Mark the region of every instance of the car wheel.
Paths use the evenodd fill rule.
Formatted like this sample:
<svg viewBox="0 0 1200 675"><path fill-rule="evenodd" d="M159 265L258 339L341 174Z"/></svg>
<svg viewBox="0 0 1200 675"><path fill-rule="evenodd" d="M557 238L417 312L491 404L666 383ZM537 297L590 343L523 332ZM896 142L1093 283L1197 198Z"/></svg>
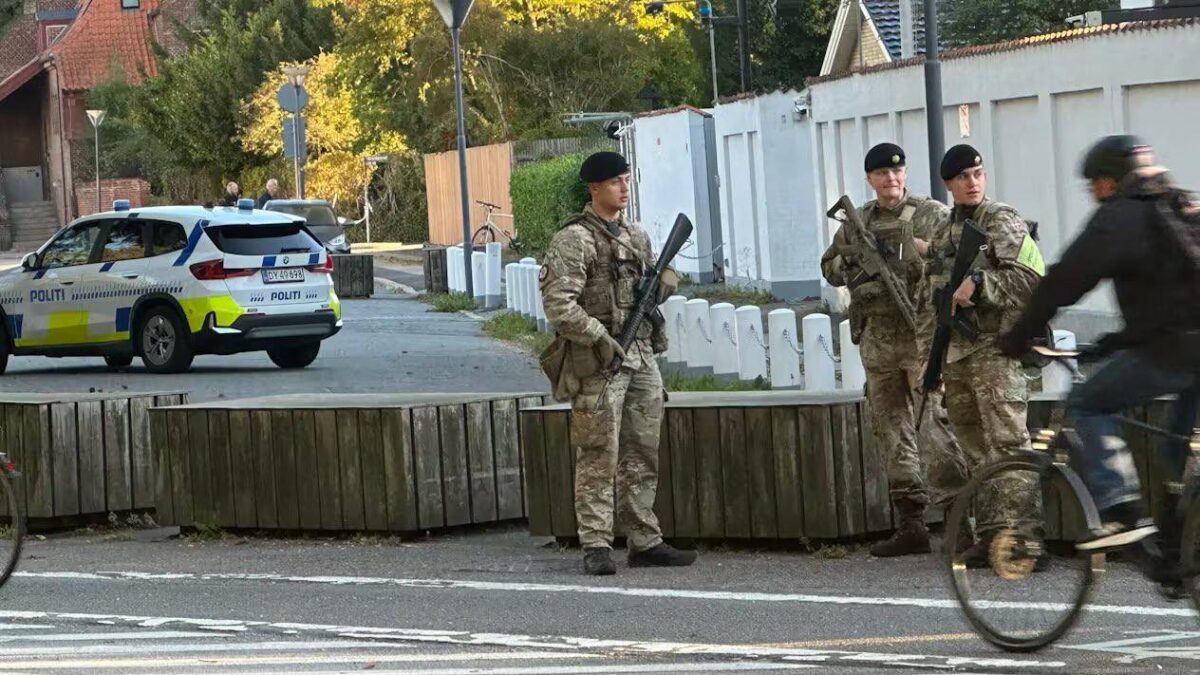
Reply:
<svg viewBox="0 0 1200 675"><path fill-rule="evenodd" d="M132 355L106 355L104 358L106 365L110 368L124 368L130 366L133 359Z"/></svg>
<svg viewBox="0 0 1200 675"><path fill-rule="evenodd" d="M174 310L165 306L150 308L139 325L138 335L138 346L145 367L152 373L179 373L188 370L194 358L194 353L187 340L188 334L185 324Z"/></svg>
<svg viewBox="0 0 1200 675"><path fill-rule="evenodd" d="M300 345L267 349L268 356L278 367L286 369L297 369L306 367L314 361L320 351L320 342Z"/></svg>

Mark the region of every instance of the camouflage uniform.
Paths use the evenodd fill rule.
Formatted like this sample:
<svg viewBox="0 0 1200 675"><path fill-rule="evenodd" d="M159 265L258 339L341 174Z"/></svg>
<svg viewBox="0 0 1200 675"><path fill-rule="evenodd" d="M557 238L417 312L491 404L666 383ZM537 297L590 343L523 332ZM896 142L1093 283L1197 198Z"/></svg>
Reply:
<svg viewBox="0 0 1200 675"><path fill-rule="evenodd" d="M1002 355L997 346L997 338L1014 324L1038 281L1041 270L1029 264L1029 251L1037 252L1025 222L1013 207L986 199L977 207L957 206L936 229L929 250L928 281L930 292L947 284L965 219L972 219L987 236L987 248L976 260L974 269L983 271L983 284L976 292L972 312L981 332L975 343L954 331L948 350L944 369L945 403L956 435L961 442L972 471L1011 452L1031 449L1027 420L1028 387L1019 361ZM989 481L976 508L978 529L985 532L1005 524L1027 523L1040 509L1040 491L1033 473L1007 474L1012 480ZM932 339L936 319L933 313L926 313L921 335L926 344Z"/></svg>
<svg viewBox="0 0 1200 675"><path fill-rule="evenodd" d="M662 380L653 355L666 349L665 338L644 323L620 371L608 382L594 344L605 331L617 337L634 302L636 286L644 270L654 262L646 231L620 217L607 223L587 205L582 213L567 220L551 241L541 273L540 285L547 318L559 337L571 341L571 367L580 384L571 402L570 438L576 458L575 505L580 543L583 548L612 547L615 481L617 515L625 528L630 552L649 550L663 542L659 525L653 510L658 480L658 450L664 403Z"/></svg>
<svg viewBox="0 0 1200 675"><path fill-rule="evenodd" d="M913 420L920 401L919 389L926 353L919 351L915 333L909 327L882 281L863 272L852 228L844 224L821 259L823 275L830 284L851 288L850 316L852 339L860 345L862 362L866 371L866 392L878 445L884 458L893 500L907 499L922 506L950 498L966 481L965 462L936 393L931 397L919 437ZM907 284L908 294L920 317L929 308L922 295L923 261L912 246L913 237L929 241L937 223L945 217L949 209L935 200L907 193L894 209L885 209L873 200L860 207L861 220L891 254L888 258L898 277Z"/></svg>

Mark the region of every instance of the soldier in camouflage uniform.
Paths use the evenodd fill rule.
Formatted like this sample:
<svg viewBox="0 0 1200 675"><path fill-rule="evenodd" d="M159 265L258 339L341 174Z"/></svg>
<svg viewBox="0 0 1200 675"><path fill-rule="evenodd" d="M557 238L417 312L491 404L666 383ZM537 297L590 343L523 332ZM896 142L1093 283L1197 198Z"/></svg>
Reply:
<svg viewBox="0 0 1200 675"><path fill-rule="evenodd" d="M874 431L887 469L891 498L900 516L900 526L890 538L871 547L872 556L887 557L930 552L930 537L923 518L928 505L952 495L966 480L964 461L937 397L928 408L919 440L914 419L925 355L918 350L916 335L881 279L864 271L862 247L851 225L844 224L821 259L825 279L834 286L848 286L851 293L849 312L852 340L860 346ZM920 300L924 261L920 252L932 235L933 228L949 212L946 206L927 197L911 194L906 189L905 153L899 146L887 142L871 148L863 162L868 181L878 197L859 208L862 221L876 239L914 307L920 312L928 305Z"/></svg>
<svg viewBox="0 0 1200 675"><path fill-rule="evenodd" d="M626 530L630 566L686 566L695 561L695 552L677 550L664 542L653 510L657 488L659 437L663 416L664 390L654 355L666 350L666 336L646 323L626 354L616 340L634 303L638 281L655 264L649 238L643 229L622 216L629 197L629 166L620 154L607 152L592 154L583 164L579 175L588 185L591 201L580 214L567 218L551 241L539 278L546 316L558 336L550 351L563 354L563 370L555 387L556 393L571 397L570 437L576 457L575 506L586 573L615 574L611 554L614 514L614 480L616 513ZM610 377L606 369L617 353L625 358L620 371ZM664 278L663 298L673 292L673 284Z"/></svg>
<svg viewBox="0 0 1200 675"><path fill-rule="evenodd" d="M950 215L936 229L929 248L928 280L931 291L947 285L965 220L971 219L986 235L986 247L976 259L973 271L952 294L955 311L972 313L981 333L974 343L955 331L948 348L944 370L945 402L953 426L973 470L1015 451L1032 449L1026 421L1028 389L1019 360L1002 355L997 345L998 337L1015 323L1045 269L1042 258L1023 218L1013 207L986 198L986 174L980 153L969 145L959 145L947 151L939 170L955 202ZM1002 527L1036 527L1040 504L1040 490L1034 473L1009 473L1005 481L993 480L984 489L976 506L976 524L980 538L964 556L969 566L986 566L992 536ZM935 314L926 313L927 324L922 331L926 346L932 338Z"/></svg>

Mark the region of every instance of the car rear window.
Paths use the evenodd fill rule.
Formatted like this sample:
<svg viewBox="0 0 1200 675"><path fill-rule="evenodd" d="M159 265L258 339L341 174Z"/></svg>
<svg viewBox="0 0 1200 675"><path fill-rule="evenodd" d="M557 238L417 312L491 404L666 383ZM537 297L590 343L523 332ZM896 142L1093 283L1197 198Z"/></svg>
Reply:
<svg viewBox="0 0 1200 675"><path fill-rule="evenodd" d="M255 224L214 226L207 229L206 233L218 248L225 253L236 255L272 255L284 253L315 253L322 250L321 244L305 231L299 223L287 223L285 224Z"/></svg>
<svg viewBox="0 0 1200 675"><path fill-rule="evenodd" d="M332 226L337 224L336 217L331 207L326 205L282 204L271 205L270 210L286 213L304 218L309 226Z"/></svg>

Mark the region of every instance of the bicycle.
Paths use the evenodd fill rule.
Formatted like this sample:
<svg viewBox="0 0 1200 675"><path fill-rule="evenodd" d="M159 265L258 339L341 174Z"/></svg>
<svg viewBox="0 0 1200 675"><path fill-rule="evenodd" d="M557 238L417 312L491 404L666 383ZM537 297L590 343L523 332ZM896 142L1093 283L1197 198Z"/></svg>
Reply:
<svg viewBox="0 0 1200 675"><path fill-rule="evenodd" d="M0 586L7 582L16 568L20 554L25 530L25 518L13 483L22 476L6 453L0 451L0 503L4 508L0 510Z"/></svg>
<svg viewBox="0 0 1200 675"><path fill-rule="evenodd" d="M1099 513L1085 484L1069 463L1081 442L1072 428L1058 430L1042 429L1033 434L1033 451L1018 452L980 468L954 500L946 516L944 551L952 590L970 625L988 642L1010 652L1033 652L1062 637L1073 625L1089 599L1096 577L1105 569L1105 551L1076 551L1075 538L1101 525ZM1187 590L1174 595L1160 583L1160 592L1174 601L1189 593L1195 606L1200 610L1200 586L1196 583L1200 562L1200 501L1194 498L1200 488L1200 475L1196 471L1200 433L1187 438L1125 416L1118 416L1122 423L1164 438L1188 441L1192 455L1183 474L1176 516L1183 515L1180 541L1179 580ZM1023 522L1008 522L995 531L989 547L987 565L972 567L964 554L973 534L972 507L984 488L998 495L997 486L1035 477L1040 490L1040 504L1032 504ZM1081 354L1034 347L1037 352L1070 369L1076 382L1083 380L1072 359ZM1015 594L1015 600L989 598L996 590ZM1146 551L1132 546L1122 550L1146 560ZM1142 481L1142 494L1148 497L1152 481Z"/></svg>
<svg viewBox="0 0 1200 675"><path fill-rule="evenodd" d="M493 220L494 215L503 217L512 218L512 214L498 213L500 206L476 199L476 204L483 207L487 215L484 224L477 228L473 234L471 242L472 246L477 245L484 245L497 241L497 234L506 239L509 249L515 253L521 253L524 246L515 233L511 236L501 228L497 227Z"/></svg>

